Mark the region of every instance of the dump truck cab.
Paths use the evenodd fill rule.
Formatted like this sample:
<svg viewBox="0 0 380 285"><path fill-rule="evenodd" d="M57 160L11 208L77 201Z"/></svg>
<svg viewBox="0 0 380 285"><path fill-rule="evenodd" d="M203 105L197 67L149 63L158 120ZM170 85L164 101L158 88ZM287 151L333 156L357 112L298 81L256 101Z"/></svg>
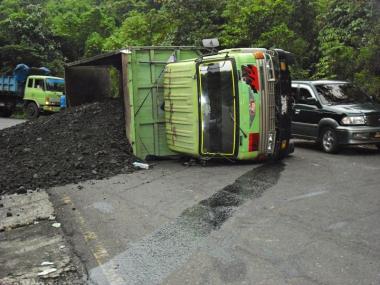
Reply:
<svg viewBox="0 0 380 285"><path fill-rule="evenodd" d="M30 118L36 117L41 112L56 112L60 110L60 103L61 97L64 93L64 79L62 78L49 76L37 75L32 75L27 78L25 86L24 95L23 99L25 103L27 116Z"/></svg>
<svg viewBox="0 0 380 285"><path fill-rule="evenodd" d="M168 147L173 151L205 159L219 157L240 160L249 160L269 157L280 158L292 151L292 147L289 142L291 122L290 117L290 89L291 84L288 66L289 62L289 53L281 50L273 50L249 48L223 50L214 55L202 57L192 60L168 64L165 72L164 87L166 130Z"/></svg>

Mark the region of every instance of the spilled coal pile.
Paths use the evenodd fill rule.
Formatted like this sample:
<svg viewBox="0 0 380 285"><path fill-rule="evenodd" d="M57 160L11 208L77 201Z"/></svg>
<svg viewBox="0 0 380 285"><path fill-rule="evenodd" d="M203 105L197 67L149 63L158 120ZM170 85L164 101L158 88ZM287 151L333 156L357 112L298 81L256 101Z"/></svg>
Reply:
<svg viewBox="0 0 380 285"><path fill-rule="evenodd" d="M131 164L134 158L131 153L131 149L125 135L123 105L120 99L108 99L108 100L80 106L48 116L43 116L36 120L27 122L8 129L0 131L0 194L9 193L23 193L29 190L73 183L91 179L101 179L132 170Z"/></svg>

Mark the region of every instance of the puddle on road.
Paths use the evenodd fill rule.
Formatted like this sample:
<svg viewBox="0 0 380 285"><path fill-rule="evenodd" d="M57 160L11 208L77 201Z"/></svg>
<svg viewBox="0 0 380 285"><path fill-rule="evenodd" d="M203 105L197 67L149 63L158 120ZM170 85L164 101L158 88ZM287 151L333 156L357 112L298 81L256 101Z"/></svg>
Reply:
<svg viewBox="0 0 380 285"><path fill-rule="evenodd" d="M268 163L250 171L240 177L232 184L227 186L206 199L187 209L173 222L164 225L155 232L139 241L131 244L127 250L101 266L90 270L89 274L90 280L98 284L109 284L108 280L113 279L116 274L121 284L159 284L172 272L184 264L194 251L206 243L208 235L222 226L244 202L261 196L263 192L276 184L284 168L284 163ZM107 276L106 272L112 272L112 276Z"/></svg>

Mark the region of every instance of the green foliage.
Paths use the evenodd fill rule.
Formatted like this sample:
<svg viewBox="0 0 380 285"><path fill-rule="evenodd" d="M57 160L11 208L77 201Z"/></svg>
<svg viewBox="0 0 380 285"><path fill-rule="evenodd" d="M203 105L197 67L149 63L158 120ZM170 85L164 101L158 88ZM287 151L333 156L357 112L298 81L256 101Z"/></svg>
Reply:
<svg viewBox="0 0 380 285"><path fill-rule="evenodd" d="M14 10L9 6L9 16L0 22L0 30L2 31L1 40L2 44L0 48L0 60L3 70L9 69L10 65L15 59L19 62L24 62L31 65L44 65L50 67L50 62L62 58L59 48L60 46L49 26L46 13L41 4L28 4L20 9L15 7ZM9 2L5 4L11 4Z"/></svg>
<svg viewBox="0 0 380 285"><path fill-rule="evenodd" d="M246 1L241 0L237 1L228 1L223 15L226 20L221 35L221 40L224 46L229 47L237 46L254 47L272 47L281 48L293 52L297 58L297 63L293 68L293 76L296 78L305 78L309 77L309 69L311 69L313 54L312 44L316 34L314 26L315 22L315 6L314 1L297 0L293 1L281 0L265 0L267 1L254 0Z"/></svg>
<svg viewBox="0 0 380 285"><path fill-rule="evenodd" d="M0 5L0 69L4 72L10 72L16 64L22 62L35 66L48 66L58 73L62 73L64 63L108 51L134 45L200 45L202 38L219 37L222 48L243 47L273 47L285 49L295 54L297 62L292 68L292 78L336 78L350 80L361 86L371 95L378 95L380 91L380 61L378 49L380 44L379 3L375 0L191 0L59 0L1 0Z"/></svg>
<svg viewBox="0 0 380 285"><path fill-rule="evenodd" d="M115 28L115 21L113 17L108 16L102 8L102 7L96 5L95 1L91 0L75 1L77 0L63 0L59 2L54 0L50 0L47 5L47 9L49 12L51 19L51 28L56 36L60 39L63 53L68 61L75 60L84 56L93 55L96 51L100 52L101 48L95 49L94 44L101 42L100 38L105 38L111 35Z"/></svg>
<svg viewBox="0 0 380 285"><path fill-rule="evenodd" d="M145 13L135 11L131 12L121 25L110 38L108 38L104 45L104 50L109 50L121 48L128 46L143 46L172 44L167 38L172 28L171 24L167 20L167 15L162 11L158 11L153 9Z"/></svg>
<svg viewBox="0 0 380 285"><path fill-rule="evenodd" d="M173 37L173 44L178 45L200 45L202 39L205 38L216 37L220 32L223 22L222 14L225 6L226 0L194 0L190 1L182 0L163 0L163 10L167 11L168 18L165 21L171 22L174 27L172 30L172 35L168 37Z"/></svg>
<svg viewBox="0 0 380 285"><path fill-rule="evenodd" d="M319 23L321 30L318 37L319 51L319 59L316 65L317 69L314 78L334 78L350 80L356 83L372 95L379 96L380 83L380 62L378 50L380 41L379 15L379 10L375 8L376 1L334 0L330 4L326 13L321 15L319 19Z"/></svg>

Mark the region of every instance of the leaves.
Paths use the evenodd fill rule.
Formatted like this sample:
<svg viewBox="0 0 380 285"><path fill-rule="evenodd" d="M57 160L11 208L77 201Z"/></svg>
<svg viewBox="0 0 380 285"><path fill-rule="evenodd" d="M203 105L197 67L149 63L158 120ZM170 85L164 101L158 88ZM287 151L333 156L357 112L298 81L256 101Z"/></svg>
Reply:
<svg viewBox="0 0 380 285"><path fill-rule="evenodd" d="M313 78L335 78L354 81L370 94L379 96L380 59L377 51L379 44L380 32L378 19L379 13L375 6L375 1L352 1L335 0L330 3L328 11L319 19L321 28L318 38L319 48L319 59L316 65L317 70Z"/></svg>
<svg viewBox="0 0 380 285"><path fill-rule="evenodd" d="M0 5L0 70L6 72L11 71L17 63L23 62L35 66L47 65L56 72L62 72L64 63L108 51L134 45L200 45L203 38L218 37L222 48L243 47L275 47L289 50L296 55L297 63L292 68L293 78L333 78L348 79L357 83L373 95L379 94L380 60L377 52L380 42L379 12L380 7L376 0L202 0L81 0L1 0Z"/></svg>

